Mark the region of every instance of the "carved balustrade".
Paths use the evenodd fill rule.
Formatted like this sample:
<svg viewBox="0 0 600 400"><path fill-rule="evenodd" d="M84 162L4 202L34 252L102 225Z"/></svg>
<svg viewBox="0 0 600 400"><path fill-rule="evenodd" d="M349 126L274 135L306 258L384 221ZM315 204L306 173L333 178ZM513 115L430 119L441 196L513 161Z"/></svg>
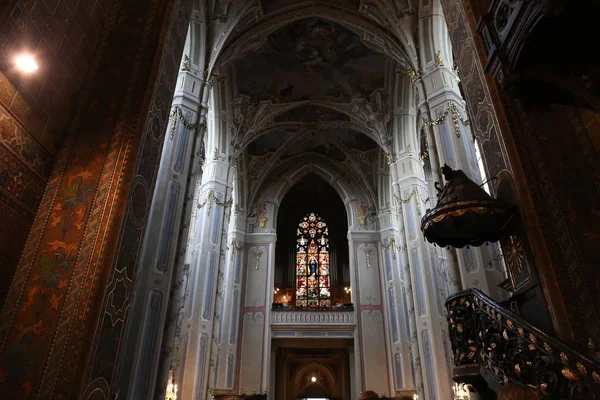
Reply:
<svg viewBox="0 0 600 400"><path fill-rule="evenodd" d="M544 399L600 399L600 363L596 360L586 356L536 328L514 313L502 307L478 290L470 289L450 297L446 302L451 343L453 349L456 379L461 367L477 366L500 385L509 381L522 383L535 387Z"/></svg>
<svg viewBox="0 0 600 400"><path fill-rule="evenodd" d="M355 325L354 311L299 311L295 310L285 311L279 311L273 310L271 314L271 324L274 325Z"/></svg>

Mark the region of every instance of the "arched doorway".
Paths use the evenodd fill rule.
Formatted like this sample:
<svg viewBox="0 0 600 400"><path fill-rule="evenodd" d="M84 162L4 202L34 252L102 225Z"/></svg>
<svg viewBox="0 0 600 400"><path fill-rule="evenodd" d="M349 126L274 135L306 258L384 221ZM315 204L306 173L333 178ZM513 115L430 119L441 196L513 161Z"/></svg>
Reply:
<svg viewBox="0 0 600 400"><path fill-rule="evenodd" d="M350 349L352 345L352 340L346 339L342 340L330 339L315 341L296 339L279 339L273 342L276 350L276 373L275 398L283 400L325 399L332 400L350 399Z"/></svg>

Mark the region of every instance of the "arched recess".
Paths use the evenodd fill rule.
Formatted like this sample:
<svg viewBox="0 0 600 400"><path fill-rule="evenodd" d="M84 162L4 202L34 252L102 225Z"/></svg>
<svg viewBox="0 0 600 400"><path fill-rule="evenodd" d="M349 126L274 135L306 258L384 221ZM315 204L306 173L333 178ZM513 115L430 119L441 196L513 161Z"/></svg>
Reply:
<svg viewBox="0 0 600 400"><path fill-rule="evenodd" d="M376 22L346 8L312 2L306 2L301 4L283 8L264 17L261 23L255 25L236 38L232 38L233 26L239 19L227 29L213 47L214 48L208 68L208 74L212 73L223 65L260 47L264 42L269 34L288 24L301 19L315 17L344 26L361 36L366 46L377 52L387 55L399 63L417 69L417 57L415 49L411 46L406 36L399 38L392 35Z"/></svg>
<svg viewBox="0 0 600 400"><path fill-rule="evenodd" d="M275 249L275 275L274 284L277 289L273 298L274 303L291 303L293 307L328 308L334 305L351 303L351 295L343 289L350 285L349 252L347 237L348 227L345 207L340 197L331 185L316 174L307 174L297 182L287 193L278 207L276 224L277 238L277 245ZM319 290L317 304L303 303L308 298L300 299L297 292L299 283L305 284L309 274L298 280L298 262L299 240L303 238L308 241L303 245L310 246L311 237L317 240L317 253L324 248L328 251L323 257L327 266L326 278L321 282L318 278L322 271L319 267L314 271L319 287L326 288L325 296ZM324 223L313 233L307 232L307 228L299 225L304 222L318 222ZM325 243L319 242L319 238L325 238ZM304 247L304 252L309 254L308 247ZM313 216L317 221L310 221ZM317 257L319 264L322 257Z"/></svg>
<svg viewBox="0 0 600 400"><path fill-rule="evenodd" d="M268 230L275 231L274 223L277 219L278 207L290 189L303 177L312 173L318 176L331 185L341 198L346 210L346 214L348 218L348 227L358 229L359 225L357 214L357 205L362 202L372 207L378 203L374 193L366 191L352 178L348 179L342 171L321 159L315 159L315 161L303 164L293 163L279 175L267 180L254 199L249 202L251 210L259 204L271 204L272 208L269 212ZM374 220L372 230L378 229L378 221ZM252 221L248 221L248 231L253 230Z"/></svg>
<svg viewBox="0 0 600 400"><path fill-rule="evenodd" d="M333 385L336 381L335 375L330 368L322 364L314 362L311 362L298 369L294 375L292 380L295 387L300 388L299 393L302 393L313 383L310 379L314 373L317 378L317 383L331 394ZM306 382L302 382L304 378ZM318 378L322 378L322 381Z"/></svg>

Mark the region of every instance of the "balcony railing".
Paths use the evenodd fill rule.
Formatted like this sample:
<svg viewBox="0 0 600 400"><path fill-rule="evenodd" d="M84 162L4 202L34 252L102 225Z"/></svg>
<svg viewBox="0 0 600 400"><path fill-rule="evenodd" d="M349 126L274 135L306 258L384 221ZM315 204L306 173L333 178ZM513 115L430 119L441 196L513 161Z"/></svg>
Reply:
<svg viewBox="0 0 600 400"><path fill-rule="evenodd" d="M478 290L470 289L450 297L446 302L451 341L454 355L455 379L460 378L457 373L463 367L476 366L490 378L495 381L497 387L508 381L519 382L533 386L547 399L598 399L600 392L600 364L597 360L582 354L536 328L519 316L502 307Z"/></svg>
<svg viewBox="0 0 600 400"><path fill-rule="evenodd" d="M271 325L319 325L323 324L328 325L355 325L354 311L337 310L320 310L316 311L298 310L277 310L273 309L271 315Z"/></svg>

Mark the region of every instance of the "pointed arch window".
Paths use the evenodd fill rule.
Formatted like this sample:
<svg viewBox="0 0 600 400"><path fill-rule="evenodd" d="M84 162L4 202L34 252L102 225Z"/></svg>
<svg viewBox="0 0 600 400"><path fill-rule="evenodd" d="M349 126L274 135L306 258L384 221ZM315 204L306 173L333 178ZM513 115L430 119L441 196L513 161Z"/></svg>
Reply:
<svg viewBox="0 0 600 400"><path fill-rule="evenodd" d="M475 140L474 143L475 152L475 156L483 189L487 192L485 193L491 194L488 179L485 171L484 162L480 146L479 140Z"/></svg>
<svg viewBox="0 0 600 400"><path fill-rule="evenodd" d="M331 307L331 299L329 265L329 237L328 226L320 216L314 213L309 213L299 224L297 229L296 276L296 307L316 309Z"/></svg>

